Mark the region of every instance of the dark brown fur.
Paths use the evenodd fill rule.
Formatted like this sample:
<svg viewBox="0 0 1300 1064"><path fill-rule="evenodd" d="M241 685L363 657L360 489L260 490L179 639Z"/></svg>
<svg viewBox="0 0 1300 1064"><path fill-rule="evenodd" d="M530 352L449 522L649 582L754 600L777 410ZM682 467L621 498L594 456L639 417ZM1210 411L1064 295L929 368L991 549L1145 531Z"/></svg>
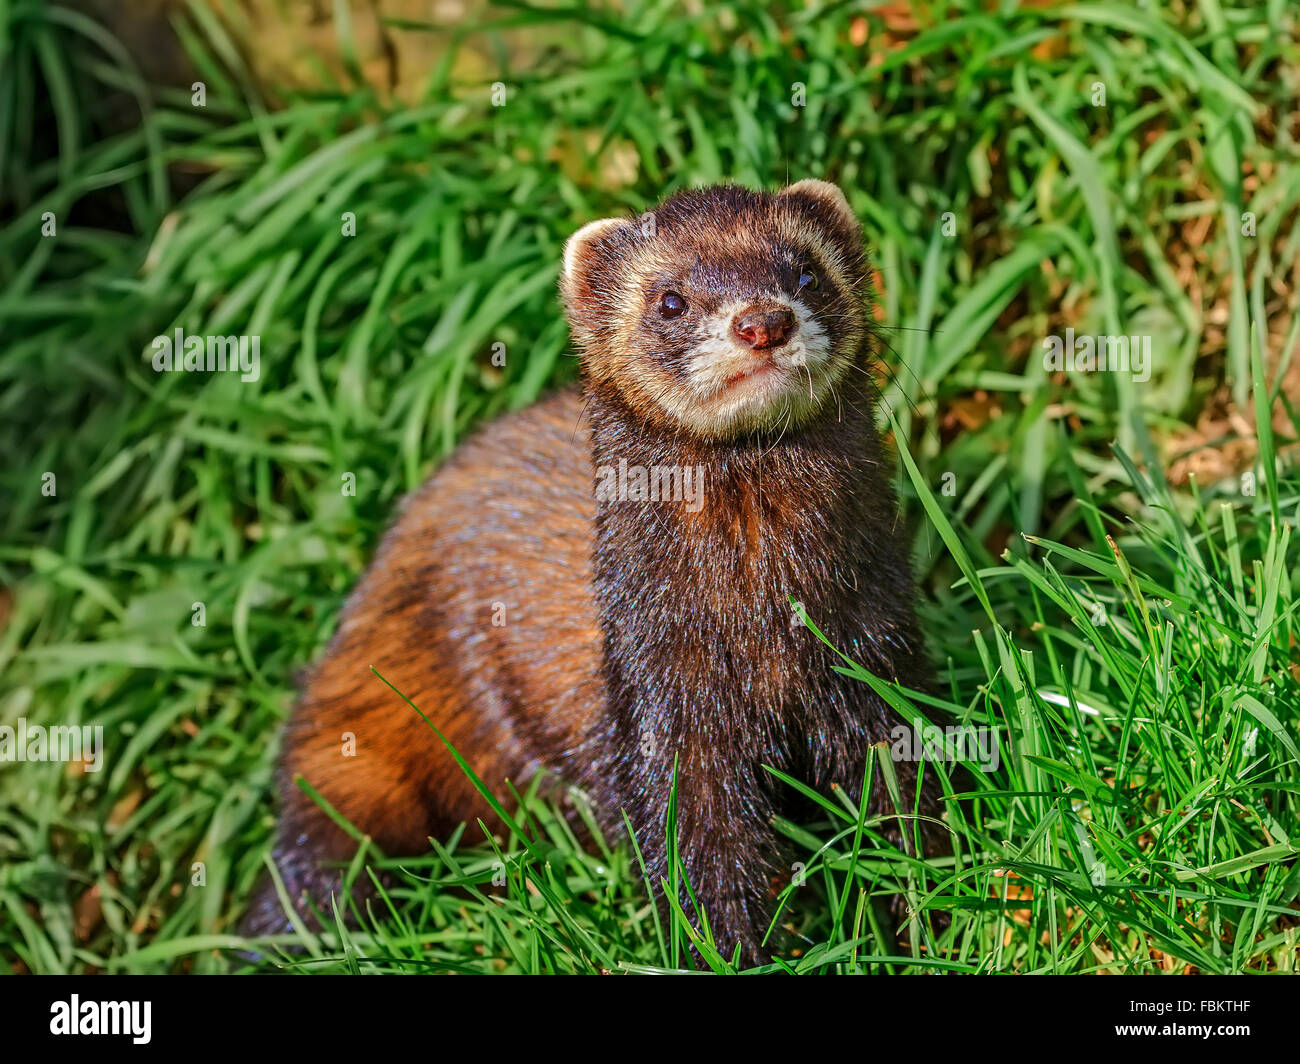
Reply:
<svg viewBox="0 0 1300 1064"><path fill-rule="evenodd" d="M769 764L817 786L859 793L868 747L886 740L898 721L868 687L833 671L839 659L807 628L792 622L794 599L837 647L880 675L925 688L927 675L903 536L872 409L861 236L841 201L797 187L783 198L728 189L679 196L658 208L652 242L631 223L612 225L578 247L563 287L583 362L585 396L565 392L477 433L406 505L345 610L337 636L304 687L286 738L282 775L285 808L276 857L292 888L322 898L332 881L321 862L347 859L354 847L290 781L299 774L388 853L409 853L488 810L428 726L369 671L372 664L424 711L497 793L544 767L585 788L611 831L627 812L656 881L666 874L664 824L673 767L678 766L678 836L688 875L720 945L756 959L771 910L771 880L790 875L772 818L790 808L790 793L761 767ZM687 289L700 312L756 285L782 285L809 260L826 276L814 306L846 371L819 409L740 432L703 432L676 422L652 397L672 385L695 334L652 319L657 284ZM593 470L622 461L641 466L703 467L706 504L696 513L683 504L593 501ZM274 898L263 897L252 927L263 931L276 924ZM933 778L927 778L923 812L939 812ZM356 734L357 757L341 757L344 733ZM787 247L791 233L808 233L812 247ZM907 794L917 767L896 765Z"/></svg>

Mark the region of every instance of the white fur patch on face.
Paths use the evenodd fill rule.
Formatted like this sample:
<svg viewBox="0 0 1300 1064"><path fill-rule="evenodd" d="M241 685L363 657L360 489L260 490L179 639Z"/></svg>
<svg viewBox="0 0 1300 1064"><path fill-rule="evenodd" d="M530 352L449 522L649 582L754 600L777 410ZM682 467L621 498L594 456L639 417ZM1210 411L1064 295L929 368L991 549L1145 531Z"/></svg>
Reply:
<svg viewBox="0 0 1300 1064"><path fill-rule="evenodd" d="M829 338L823 326L802 301L772 293L729 303L707 318L702 326L703 338L689 353L685 371L686 386L680 393L661 396L661 403L678 421L702 434L721 436L802 418L818 407L842 376L845 366L832 358ZM790 309L796 318L796 330L785 344L763 351L755 351L735 339L730 328L735 315L761 299Z"/></svg>

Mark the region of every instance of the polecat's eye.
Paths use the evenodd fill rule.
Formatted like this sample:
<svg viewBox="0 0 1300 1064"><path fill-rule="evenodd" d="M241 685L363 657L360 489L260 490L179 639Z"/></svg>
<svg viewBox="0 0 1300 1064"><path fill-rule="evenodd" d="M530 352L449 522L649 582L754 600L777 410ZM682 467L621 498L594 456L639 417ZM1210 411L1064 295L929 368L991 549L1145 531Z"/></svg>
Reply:
<svg viewBox="0 0 1300 1064"><path fill-rule="evenodd" d="M681 316L687 310L687 304L684 298L678 293L671 291L662 294L658 310L663 318L670 319Z"/></svg>
<svg viewBox="0 0 1300 1064"><path fill-rule="evenodd" d="M819 284L817 276L806 267L801 267L798 284L800 289L809 288L814 290L818 288Z"/></svg>

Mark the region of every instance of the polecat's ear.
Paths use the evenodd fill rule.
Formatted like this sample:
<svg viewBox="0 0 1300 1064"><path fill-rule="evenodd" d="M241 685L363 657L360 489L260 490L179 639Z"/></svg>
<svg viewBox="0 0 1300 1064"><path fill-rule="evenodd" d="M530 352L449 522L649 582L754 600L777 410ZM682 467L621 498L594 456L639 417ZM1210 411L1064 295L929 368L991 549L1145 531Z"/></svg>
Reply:
<svg viewBox="0 0 1300 1064"><path fill-rule="evenodd" d="M618 234L628 223L620 219L602 219L587 224L573 234L565 244L559 288L574 341L580 349L585 349L591 342L599 325L610 312L610 300L601 294L610 291L610 275L615 268L617 257L613 250Z"/></svg>
<svg viewBox="0 0 1300 1064"><path fill-rule="evenodd" d="M567 289L571 287L581 269L582 263L588 260L592 246L602 237L626 223L621 219L607 218L591 222L576 231L567 241L564 248L561 281L562 286Z"/></svg>
<svg viewBox="0 0 1300 1064"><path fill-rule="evenodd" d="M855 230L860 229L860 224L841 189L836 184L816 179L804 179L785 188L779 193L779 197L801 200L822 210L831 212Z"/></svg>

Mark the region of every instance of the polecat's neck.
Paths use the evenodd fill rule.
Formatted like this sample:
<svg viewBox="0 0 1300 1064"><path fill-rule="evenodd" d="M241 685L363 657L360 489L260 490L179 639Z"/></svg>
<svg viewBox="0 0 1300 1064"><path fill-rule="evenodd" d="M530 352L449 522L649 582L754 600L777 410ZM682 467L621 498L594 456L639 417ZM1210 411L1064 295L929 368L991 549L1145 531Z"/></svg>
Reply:
<svg viewBox="0 0 1300 1064"><path fill-rule="evenodd" d="M809 522L830 532L837 521L855 517L851 489L879 463L879 443L864 394L822 411L813 422L793 430L775 430L730 441L706 440L682 430L646 422L616 395L597 390L588 395L597 510L604 522L647 530L644 549L670 551L672 544L657 541L663 531L723 538L739 530L746 534L735 541L746 557L753 552L752 537L757 535L786 554L796 546L783 539ZM801 544L802 551L828 559L845 546L836 536L823 536L818 542Z"/></svg>
<svg viewBox="0 0 1300 1064"><path fill-rule="evenodd" d="M588 394L596 509L594 564L597 600L605 629L647 637L688 630L723 652L754 656L786 652L785 663L797 669L808 651L806 640L791 637L794 599L837 645L896 675L918 649L905 544L864 378L863 385L846 382L839 401L832 400L811 422L796 430L722 443L644 423L617 396L598 388Z"/></svg>

